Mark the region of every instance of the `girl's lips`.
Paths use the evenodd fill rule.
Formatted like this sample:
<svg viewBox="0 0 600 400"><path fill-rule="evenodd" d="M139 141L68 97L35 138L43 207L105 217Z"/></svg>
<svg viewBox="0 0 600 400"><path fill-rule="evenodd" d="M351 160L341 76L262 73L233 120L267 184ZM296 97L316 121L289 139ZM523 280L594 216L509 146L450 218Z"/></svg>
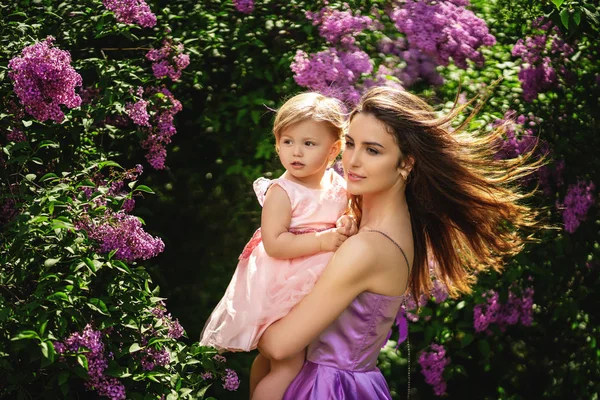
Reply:
<svg viewBox="0 0 600 400"><path fill-rule="evenodd" d="M304 164L300 162L292 162L291 165L293 168L298 169L303 168L304 166Z"/></svg>
<svg viewBox="0 0 600 400"><path fill-rule="evenodd" d="M359 175L351 172L348 172L348 179L351 181L358 181L364 179L365 177Z"/></svg>

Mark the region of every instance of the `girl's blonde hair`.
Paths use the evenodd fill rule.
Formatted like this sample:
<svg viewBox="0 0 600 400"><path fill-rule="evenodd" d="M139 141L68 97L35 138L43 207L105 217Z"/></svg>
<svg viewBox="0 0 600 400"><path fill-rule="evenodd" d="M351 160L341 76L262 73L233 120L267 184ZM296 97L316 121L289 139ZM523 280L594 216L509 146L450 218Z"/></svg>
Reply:
<svg viewBox="0 0 600 400"><path fill-rule="evenodd" d="M278 142L283 131L287 128L297 123L307 120L312 120L318 122L324 122L337 140L342 139L346 124L346 113L343 105L339 100L313 92L308 92L296 95L286 101L277 112L274 123L273 132L277 142Z"/></svg>

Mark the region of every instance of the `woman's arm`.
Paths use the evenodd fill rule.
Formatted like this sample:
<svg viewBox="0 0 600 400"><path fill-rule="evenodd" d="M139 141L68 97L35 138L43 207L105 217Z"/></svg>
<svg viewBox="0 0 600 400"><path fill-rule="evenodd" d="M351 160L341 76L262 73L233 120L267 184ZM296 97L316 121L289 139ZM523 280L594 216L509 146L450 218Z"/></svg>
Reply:
<svg viewBox="0 0 600 400"><path fill-rule="evenodd" d="M360 293L368 290L373 278L373 268L376 264L376 253L363 236L359 235L350 238L337 250L311 292L284 317L270 326L262 336L258 344L259 351L268 358L279 360L287 358L302 350L334 321Z"/></svg>
<svg viewBox="0 0 600 400"><path fill-rule="evenodd" d="M334 230L296 235L289 232L292 211L290 200L286 192L279 185L274 184L268 190L264 201L261 220L261 231L262 241L266 252L271 258L288 259L311 255L326 251L335 251L347 237Z"/></svg>

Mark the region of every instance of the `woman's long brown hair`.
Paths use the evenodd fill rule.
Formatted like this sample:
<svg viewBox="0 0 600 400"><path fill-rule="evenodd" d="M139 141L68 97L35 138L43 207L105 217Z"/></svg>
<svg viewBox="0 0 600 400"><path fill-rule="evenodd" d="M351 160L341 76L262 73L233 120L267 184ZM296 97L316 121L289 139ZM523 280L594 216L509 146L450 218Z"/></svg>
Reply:
<svg viewBox="0 0 600 400"><path fill-rule="evenodd" d="M463 132L483 104L482 100L460 126L452 130L450 124L474 99L461 106L455 105L452 111L440 118L425 101L408 92L386 87L377 87L364 94L355 110L350 114L350 120L359 113L370 114L384 123L397 142L403 157L412 156L415 161L405 190L412 226L415 252L410 278L410 290L415 299L432 289L429 262L436 266L435 276L446 284L451 296L470 292L475 279L475 272L488 269L501 270L506 256L513 256L521 251L525 242L534 240L533 233L540 227L539 212L523 202L534 193L524 191L517 181L532 173L545 163L544 157L533 158L533 150L517 158L497 161L494 156L500 145L507 124L501 125L488 132ZM362 199L358 196L350 196L350 207L360 222Z"/></svg>

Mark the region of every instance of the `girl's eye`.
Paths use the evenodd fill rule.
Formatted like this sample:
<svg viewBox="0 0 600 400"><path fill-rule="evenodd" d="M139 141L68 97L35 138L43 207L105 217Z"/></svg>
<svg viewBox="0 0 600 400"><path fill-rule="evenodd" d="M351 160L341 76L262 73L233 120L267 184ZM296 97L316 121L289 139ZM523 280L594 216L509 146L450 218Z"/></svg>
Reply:
<svg viewBox="0 0 600 400"><path fill-rule="evenodd" d="M352 148L354 147L354 143L352 142L346 142L345 145L347 148Z"/></svg>
<svg viewBox="0 0 600 400"><path fill-rule="evenodd" d="M287 139L283 141L283 144L291 144L291 140L287 140Z"/></svg>
<svg viewBox="0 0 600 400"><path fill-rule="evenodd" d="M317 145L313 142L309 141L308 141L304 143L306 144L305 145L310 147L311 146Z"/></svg>
<svg viewBox="0 0 600 400"><path fill-rule="evenodd" d="M369 147L368 146L367 151L368 153L372 155L376 155L379 154L379 150L378 152L376 149Z"/></svg>

